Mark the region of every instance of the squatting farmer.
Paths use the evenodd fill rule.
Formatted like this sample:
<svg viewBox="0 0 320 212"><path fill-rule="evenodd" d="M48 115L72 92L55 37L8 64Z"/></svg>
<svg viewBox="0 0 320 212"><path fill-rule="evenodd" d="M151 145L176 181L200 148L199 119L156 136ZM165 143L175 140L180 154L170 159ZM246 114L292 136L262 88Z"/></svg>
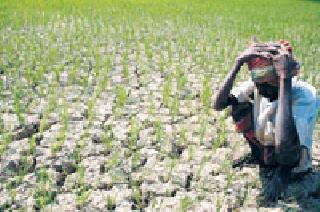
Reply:
<svg viewBox="0 0 320 212"><path fill-rule="evenodd" d="M292 173L301 175L312 170L312 135L316 122L317 110L320 105L320 98L317 99L316 90L313 86L299 80L295 77L299 72L300 65L295 59L292 53L292 48L287 41L281 41L279 42L257 43L252 44L236 59L236 63L233 69L231 70L220 89L215 99L214 106L215 110L222 110L229 106L231 114L235 123L237 131L242 133L250 145L253 156L261 163L265 165L283 166L290 167ZM233 88L233 84L236 77L241 68L245 64L247 64L251 77L248 81L244 82L238 87Z"/></svg>

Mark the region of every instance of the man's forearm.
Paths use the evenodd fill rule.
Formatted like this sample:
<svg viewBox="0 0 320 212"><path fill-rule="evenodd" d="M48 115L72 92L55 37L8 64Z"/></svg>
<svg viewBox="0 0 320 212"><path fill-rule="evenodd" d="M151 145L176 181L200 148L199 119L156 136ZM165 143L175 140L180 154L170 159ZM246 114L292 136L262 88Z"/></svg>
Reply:
<svg viewBox="0 0 320 212"><path fill-rule="evenodd" d="M291 91L292 87L291 83L292 79L288 78L289 79L281 79L279 91L279 109L278 107L279 113L279 121L278 125L279 131L278 130L279 135L278 138L282 141L281 144L288 143L283 141L292 140L296 138L296 131L293 117L292 108L292 96Z"/></svg>
<svg viewBox="0 0 320 212"><path fill-rule="evenodd" d="M229 73L222 86L219 90L218 93L215 98L214 103L214 109L217 110L221 110L227 107L228 105L228 99L233 85L234 79L235 81L236 76L240 69L242 65L240 62L237 62L233 68Z"/></svg>
<svg viewBox="0 0 320 212"><path fill-rule="evenodd" d="M288 165L292 165L291 163L297 162L298 154L297 150L298 144L297 133L294 121L292 110L292 92L291 94L292 86L292 80L291 75L287 77L280 77L279 96L278 119L277 119L275 136L276 140L276 151L278 162Z"/></svg>

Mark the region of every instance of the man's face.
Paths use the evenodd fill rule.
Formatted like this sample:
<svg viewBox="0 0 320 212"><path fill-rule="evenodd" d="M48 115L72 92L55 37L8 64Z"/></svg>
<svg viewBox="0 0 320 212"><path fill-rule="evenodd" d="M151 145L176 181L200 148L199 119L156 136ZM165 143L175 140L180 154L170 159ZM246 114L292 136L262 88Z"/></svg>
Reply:
<svg viewBox="0 0 320 212"><path fill-rule="evenodd" d="M270 84L265 82L256 82L255 84L258 90L259 94L266 98L267 98L271 101L278 99L278 86L274 84Z"/></svg>

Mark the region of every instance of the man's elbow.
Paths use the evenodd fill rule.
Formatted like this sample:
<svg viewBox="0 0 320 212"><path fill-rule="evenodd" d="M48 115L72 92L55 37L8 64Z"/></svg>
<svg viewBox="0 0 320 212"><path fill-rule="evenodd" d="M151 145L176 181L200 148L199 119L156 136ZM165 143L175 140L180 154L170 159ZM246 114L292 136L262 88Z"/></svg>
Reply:
<svg viewBox="0 0 320 212"><path fill-rule="evenodd" d="M223 104L220 102L214 102L213 108L215 109L213 110L220 111L226 108L225 104Z"/></svg>

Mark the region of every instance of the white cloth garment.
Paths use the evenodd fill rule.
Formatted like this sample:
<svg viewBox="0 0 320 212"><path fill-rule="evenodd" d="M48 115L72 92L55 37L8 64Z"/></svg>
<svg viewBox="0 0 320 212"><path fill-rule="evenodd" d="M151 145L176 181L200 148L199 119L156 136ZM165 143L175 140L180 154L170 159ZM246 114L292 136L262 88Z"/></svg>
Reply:
<svg viewBox="0 0 320 212"><path fill-rule="evenodd" d="M259 94L255 86L253 81L249 80L240 84L240 86L233 88L231 92L238 100L240 102L251 101L254 105L253 109L254 119L254 129L258 140L265 145L274 145L275 141L275 121L277 116L278 100L271 102ZM318 108L320 107L320 98L316 94L316 89L307 83L293 78L292 83L292 110L294 119L300 142L300 145L306 146L312 153L312 136L316 121ZM253 93L255 98L252 101L249 96Z"/></svg>

